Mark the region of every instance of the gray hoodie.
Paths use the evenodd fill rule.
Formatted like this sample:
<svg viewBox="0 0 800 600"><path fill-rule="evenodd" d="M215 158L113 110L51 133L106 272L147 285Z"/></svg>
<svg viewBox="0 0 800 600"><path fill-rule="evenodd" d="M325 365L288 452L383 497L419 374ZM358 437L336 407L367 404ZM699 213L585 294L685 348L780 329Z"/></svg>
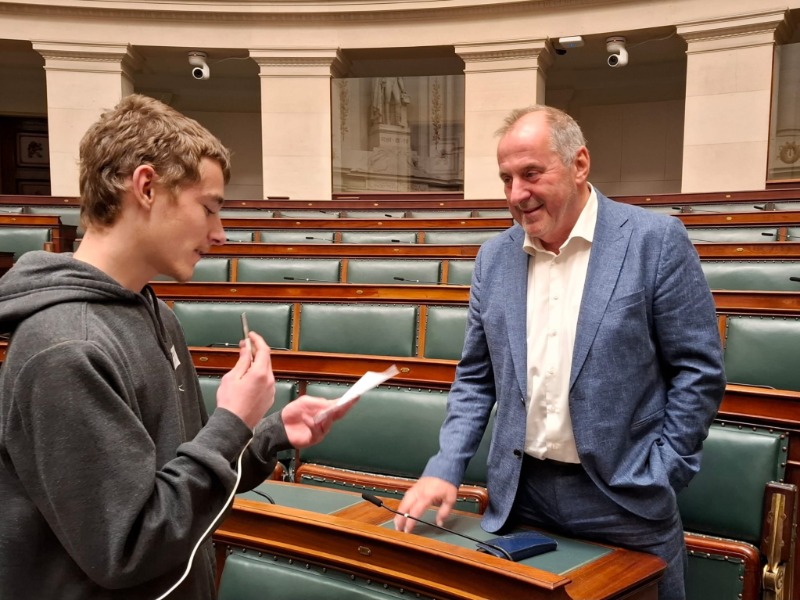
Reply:
<svg viewBox="0 0 800 600"><path fill-rule="evenodd" d="M239 418L222 408L207 416L192 362L180 326L171 310L146 287L141 294L131 292L94 267L61 253L29 252L0 281L0 333L12 333L11 343L0 373L0 597L12 599L156 599L184 574L192 549L220 511L236 483L236 459L252 433ZM273 470L276 451L290 447L279 415L262 420L243 459L243 477L238 491L253 488ZM169 597L199 600L214 598L214 555L208 539L196 553L190 575Z"/></svg>

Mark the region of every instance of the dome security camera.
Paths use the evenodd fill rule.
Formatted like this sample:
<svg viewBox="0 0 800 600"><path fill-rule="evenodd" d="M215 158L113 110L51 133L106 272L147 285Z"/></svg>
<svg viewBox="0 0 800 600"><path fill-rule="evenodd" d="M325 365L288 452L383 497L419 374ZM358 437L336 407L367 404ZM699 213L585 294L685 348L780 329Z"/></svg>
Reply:
<svg viewBox="0 0 800 600"><path fill-rule="evenodd" d="M198 80L208 80L210 77L210 69L206 61L207 57L207 53L196 51L188 52L188 59L189 63L192 67L191 71L192 77Z"/></svg>
<svg viewBox="0 0 800 600"><path fill-rule="evenodd" d="M628 53L625 47L626 37L616 36L607 38L606 43L607 50L610 54L607 60L607 64L612 68L626 66L628 63Z"/></svg>

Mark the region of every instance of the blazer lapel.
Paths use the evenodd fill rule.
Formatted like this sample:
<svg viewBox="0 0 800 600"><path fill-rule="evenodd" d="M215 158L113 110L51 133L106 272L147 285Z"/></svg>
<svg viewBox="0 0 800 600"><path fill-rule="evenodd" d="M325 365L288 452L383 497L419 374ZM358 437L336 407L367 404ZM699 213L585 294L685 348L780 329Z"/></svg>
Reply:
<svg viewBox="0 0 800 600"><path fill-rule="evenodd" d="M511 247L506 254L503 277L507 284L506 291L508 295L506 306L506 325L509 341L510 352L522 399L526 398L527 386L527 354L526 327L518 325L526 323L528 260L528 255L522 248L524 233L521 227L517 226L510 240Z"/></svg>
<svg viewBox="0 0 800 600"><path fill-rule="evenodd" d="M630 228L623 227L627 219L616 214L613 202L598 193L598 214L581 305L578 318L570 378L570 390L574 384L583 366L621 271L631 233Z"/></svg>

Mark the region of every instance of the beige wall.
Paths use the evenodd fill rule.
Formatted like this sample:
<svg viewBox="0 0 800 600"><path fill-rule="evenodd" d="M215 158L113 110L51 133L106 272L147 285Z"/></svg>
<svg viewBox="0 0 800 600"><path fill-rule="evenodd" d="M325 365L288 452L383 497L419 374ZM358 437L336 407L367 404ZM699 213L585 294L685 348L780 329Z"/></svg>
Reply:
<svg viewBox="0 0 800 600"><path fill-rule="evenodd" d="M486 85L467 87L467 147L465 151L465 196L499 196L493 157L495 140L490 136L507 110L545 95L549 103L565 105L587 128L594 159L593 178L609 193L677 192L678 180L686 188L687 177L703 177L705 168L715 185L725 182L747 187L764 187L764 176L743 178L735 153L726 159L691 158L686 149L708 149L712 156L719 156L710 137L695 139L696 127L685 128L685 114L700 123L720 111L757 111L756 133L741 132L743 144L755 140L759 152L767 146L768 123L763 123L764 105L720 103L712 92L702 97L690 94L702 82L723 76L727 81L726 61L695 61L687 75L684 41L665 36L698 23L732 21L761 10L780 16L782 8L800 9L800 0L762 8L751 0L633 0L629 1L583 0L514 2L466 0L439 2L392 1L383 3L336 0L303 3L189 4L180 1L94 2L51 0L56 10L48 11L44 0L0 5L0 114L41 114L45 103L39 66L8 64L4 41L10 40L16 45L42 41L93 44L128 44L142 56L142 64L132 74L135 89L147 81L145 92L168 98L179 110L196 113L238 153L229 196L249 197L261 186L261 195L276 189L294 196L303 165L283 168L291 149L281 154L269 149L292 138L283 129L266 127L280 117L264 106L256 64L232 61L213 64L210 82L189 81L186 51L201 48L214 59L229 57L245 58L266 45L279 52L284 65L305 65L318 49L337 50L397 48L432 46L494 49L495 70L471 61L467 70L486 81L517 82L509 93L492 95ZM302 179L302 196L327 197L330 193L330 135L319 112L326 102L314 102L315 132L302 141L301 163L310 163L314 177ZM583 35L587 46L531 68L514 48L521 42L554 39L568 35ZM628 68L610 70L605 65L604 38L621 33L635 43ZM677 80L673 66L651 77L652 64L683 65ZM769 83L759 80L759 95L768 94ZM58 178L73 177L61 162ZM768 38L759 52L772 52ZM262 114L257 126L251 108ZM284 131L276 141L272 131ZM346 75L347 64L336 67Z"/></svg>

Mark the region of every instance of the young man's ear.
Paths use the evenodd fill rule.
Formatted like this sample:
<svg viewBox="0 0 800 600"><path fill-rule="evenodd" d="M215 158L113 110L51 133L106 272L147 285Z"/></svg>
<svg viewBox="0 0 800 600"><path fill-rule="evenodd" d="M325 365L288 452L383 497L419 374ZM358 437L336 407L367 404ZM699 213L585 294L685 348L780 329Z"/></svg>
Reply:
<svg viewBox="0 0 800 600"><path fill-rule="evenodd" d="M132 177L132 193L137 202L144 208L148 210L151 208L155 197L154 188L156 174L152 166L148 165L141 165L134 170Z"/></svg>

